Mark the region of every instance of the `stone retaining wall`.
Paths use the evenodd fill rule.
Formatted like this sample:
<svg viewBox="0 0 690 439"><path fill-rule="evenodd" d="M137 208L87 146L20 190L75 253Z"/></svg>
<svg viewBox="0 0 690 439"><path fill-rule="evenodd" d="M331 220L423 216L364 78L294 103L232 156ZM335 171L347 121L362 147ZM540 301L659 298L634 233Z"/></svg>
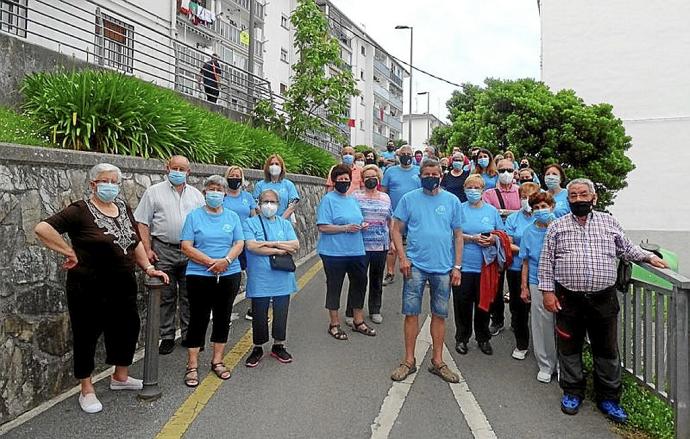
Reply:
<svg viewBox="0 0 690 439"><path fill-rule="evenodd" d="M161 161L110 155L0 144L0 425L77 383L72 375L71 337L64 288L65 273L61 268L62 258L39 243L33 232L34 226L40 221L86 195L88 190L87 171L96 164L104 161L118 166L124 172L123 195L133 209L146 188L164 177L164 165ZM301 245L298 259L315 250L317 236L315 221L316 207L325 190L324 179L299 175L288 175L297 187L302 199L297 210L297 232ZM194 164L189 182L198 187L205 176L224 173L226 167ZM248 170L245 177L252 182L263 176L262 171ZM145 317L143 289L139 296L140 316ZM104 369L102 345L98 353L98 369Z"/></svg>

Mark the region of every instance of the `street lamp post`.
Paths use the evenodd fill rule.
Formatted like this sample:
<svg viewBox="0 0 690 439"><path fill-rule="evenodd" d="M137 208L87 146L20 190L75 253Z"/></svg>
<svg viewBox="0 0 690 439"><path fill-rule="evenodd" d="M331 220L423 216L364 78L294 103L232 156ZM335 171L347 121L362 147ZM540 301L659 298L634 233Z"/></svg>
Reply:
<svg viewBox="0 0 690 439"><path fill-rule="evenodd" d="M417 95L427 95L427 110L426 115L427 113L427 143L431 142L430 141L430 94L429 90L424 92L418 92Z"/></svg>
<svg viewBox="0 0 690 439"><path fill-rule="evenodd" d="M413 82L412 83L413 75L413 27L404 25L396 25L395 29L410 29L410 58L409 65L410 69L409 76L410 86L409 95L408 136L408 143L412 146L412 102L413 92L412 88Z"/></svg>

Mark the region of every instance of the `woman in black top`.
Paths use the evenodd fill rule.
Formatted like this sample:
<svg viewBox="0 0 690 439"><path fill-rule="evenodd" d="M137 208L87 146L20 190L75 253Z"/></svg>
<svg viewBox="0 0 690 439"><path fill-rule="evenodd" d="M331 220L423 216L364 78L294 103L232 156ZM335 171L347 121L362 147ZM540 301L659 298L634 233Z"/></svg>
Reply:
<svg viewBox="0 0 690 439"><path fill-rule="evenodd" d="M137 264L150 276L159 277L167 284L169 277L149 263L130 208L118 197L122 172L115 166L103 163L93 167L89 173L92 195L87 199L74 202L61 211L35 226L35 233L46 246L67 257L62 266L67 270L66 292L73 337L74 376L81 382L80 406L87 414L102 411L102 406L95 393L91 378L94 367L94 358L98 339L103 333L106 351L106 363L116 366L110 382L110 390L137 390L142 388L142 381L128 376L128 367L132 362L140 328L139 316L136 302L137 288L134 269ZM62 238L63 233L68 233L71 245Z"/></svg>
<svg viewBox="0 0 690 439"><path fill-rule="evenodd" d="M452 159L452 163L450 167L450 171L445 174L441 182L441 187L447 191L452 193L458 197L461 203L467 202L467 198L464 191L464 183L469 174L469 170L464 166L464 155L458 152L453 154Z"/></svg>

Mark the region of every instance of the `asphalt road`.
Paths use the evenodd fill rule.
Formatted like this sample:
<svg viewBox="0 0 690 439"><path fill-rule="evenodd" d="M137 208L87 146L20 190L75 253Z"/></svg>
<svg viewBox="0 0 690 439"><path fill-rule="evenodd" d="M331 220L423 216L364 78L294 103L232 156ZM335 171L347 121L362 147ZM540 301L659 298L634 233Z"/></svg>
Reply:
<svg viewBox="0 0 690 439"><path fill-rule="evenodd" d="M322 271L318 271L311 281L295 296L290 309L287 346L296 361L285 366L267 355L255 369L246 369L242 356L230 380L221 384L215 392L207 392L208 403L184 403L192 393L182 382L186 357L185 350L179 347L170 355L161 357L160 369L161 399L151 403L140 402L133 392L112 392L107 389L107 379L97 383L97 392L104 406L103 412L91 416L81 412L75 395L6 434L6 438L140 438L175 437L159 435L161 431L183 433L185 438L368 438L372 436L372 426L391 387L390 372L399 362L403 353L400 279L384 289L383 324L374 326L379 334L374 338L351 332L349 341L338 341L327 335L327 315L324 309L325 279ZM559 408L561 393L556 382L546 385L536 381L537 367L531 354L523 362L510 358L514 342L512 332L508 329L492 340L494 356L485 356L472 341L469 354L462 357L453 351L453 317L448 322L446 341L453 359L496 436L502 438L613 438L612 425L603 418L590 401L586 401L579 414L574 417L563 415ZM481 432L473 434L449 385L427 371L430 350L424 360L417 358L419 370L400 410L387 414L395 419L388 438L457 438L490 437ZM251 323L241 319L233 322L228 348L232 349L251 327ZM200 359L202 379L208 372L209 349ZM298 268L298 279L319 261L315 258ZM132 367L132 376L141 377L141 361ZM243 315L247 307L246 300L236 306L235 311ZM195 410L191 418L183 416L191 409Z"/></svg>

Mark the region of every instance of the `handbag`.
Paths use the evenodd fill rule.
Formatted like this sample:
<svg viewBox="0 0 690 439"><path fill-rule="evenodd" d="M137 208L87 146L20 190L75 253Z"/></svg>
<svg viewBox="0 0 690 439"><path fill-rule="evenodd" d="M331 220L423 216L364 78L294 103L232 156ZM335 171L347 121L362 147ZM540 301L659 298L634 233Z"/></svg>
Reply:
<svg viewBox="0 0 690 439"><path fill-rule="evenodd" d="M296 266L293 259L291 254L287 254L283 255L268 255L269 259L270 265L273 270L291 272L296 272ZM268 241L268 236L261 215L259 215L259 219L264 233L265 240Z"/></svg>
<svg viewBox="0 0 690 439"><path fill-rule="evenodd" d="M615 286L617 290L623 293L627 293L629 289L630 285L632 281L632 263L623 259L624 258L619 258L617 270L617 276Z"/></svg>

